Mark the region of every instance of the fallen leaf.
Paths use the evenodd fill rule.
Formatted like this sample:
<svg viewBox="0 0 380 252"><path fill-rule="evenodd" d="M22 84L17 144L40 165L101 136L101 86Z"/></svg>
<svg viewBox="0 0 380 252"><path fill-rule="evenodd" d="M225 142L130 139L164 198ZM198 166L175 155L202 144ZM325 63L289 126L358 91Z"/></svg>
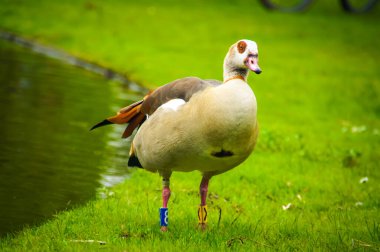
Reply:
<svg viewBox="0 0 380 252"><path fill-rule="evenodd" d="M287 205L283 205L282 207L284 211L288 210L292 205L292 203L288 203Z"/></svg>
<svg viewBox="0 0 380 252"><path fill-rule="evenodd" d="M369 178L368 180L368 177L365 177L361 178L359 182L362 184L368 182Z"/></svg>

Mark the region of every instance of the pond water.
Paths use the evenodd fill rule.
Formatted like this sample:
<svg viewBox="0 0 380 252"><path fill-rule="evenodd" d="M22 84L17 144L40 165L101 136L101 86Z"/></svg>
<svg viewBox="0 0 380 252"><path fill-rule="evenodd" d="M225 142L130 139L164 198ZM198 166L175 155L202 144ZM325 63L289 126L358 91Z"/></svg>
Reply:
<svg viewBox="0 0 380 252"><path fill-rule="evenodd" d="M0 236L17 231L24 227L41 223L58 212L84 203L97 196L100 188L111 186L125 179L130 172L127 168L127 158L129 147L129 141L120 139L123 128L111 126L89 132L90 127L107 116L111 115L119 108L141 97L141 95L129 92L120 84L106 80L102 77L32 52L18 46L0 40L0 207Z"/></svg>

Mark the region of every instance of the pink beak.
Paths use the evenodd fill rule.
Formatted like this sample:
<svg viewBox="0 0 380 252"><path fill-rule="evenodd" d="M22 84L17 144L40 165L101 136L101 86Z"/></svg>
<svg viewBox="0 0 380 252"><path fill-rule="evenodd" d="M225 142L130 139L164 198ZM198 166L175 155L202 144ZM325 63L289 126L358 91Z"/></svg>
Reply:
<svg viewBox="0 0 380 252"><path fill-rule="evenodd" d="M259 66L258 63L258 59L257 55L249 54L245 61L245 64L248 68L249 69L257 74L260 74L262 71Z"/></svg>

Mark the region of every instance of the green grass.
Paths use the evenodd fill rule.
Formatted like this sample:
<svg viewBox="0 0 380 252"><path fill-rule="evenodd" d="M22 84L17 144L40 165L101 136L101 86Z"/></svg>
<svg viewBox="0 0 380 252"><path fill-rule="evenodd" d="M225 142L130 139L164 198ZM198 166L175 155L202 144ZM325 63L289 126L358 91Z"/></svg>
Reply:
<svg viewBox="0 0 380 252"><path fill-rule="evenodd" d="M232 171L215 177L210 184L209 206L210 210L209 228L205 233L196 229L196 213L199 202L197 189L200 181L199 173L175 173L172 177L172 197L170 201L170 231L164 234L158 230L158 209L161 204L160 177L141 170L134 172L130 179L112 189L107 198L93 200L86 205L60 214L39 227L34 227L0 240L0 250L10 251L83 250L103 248L110 250L200 250L227 250L234 249L243 251L259 249L304 250L380 250L380 49L379 8L367 15L347 15L340 10L336 1L317 1L308 13L286 14L264 11L257 2L239 1L184 1L180 3L169 1L140 1L132 3L124 1L13 1L0 0L0 28L11 31L120 71L146 86L154 87L175 79L189 75L222 79L222 61L229 46L240 38L247 38L258 41L262 74L248 77L258 99L261 132L256 150L247 161ZM106 245L72 242L89 239L107 241ZM368 183L358 183L362 177L369 177ZM292 202L292 207L285 211L282 206Z"/></svg>

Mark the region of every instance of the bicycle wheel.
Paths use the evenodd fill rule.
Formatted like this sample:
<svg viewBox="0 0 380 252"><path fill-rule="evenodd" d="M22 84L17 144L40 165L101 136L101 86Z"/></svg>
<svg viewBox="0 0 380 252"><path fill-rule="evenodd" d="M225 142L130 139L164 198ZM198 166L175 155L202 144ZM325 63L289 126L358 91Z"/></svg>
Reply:
<svg viewBox="0 0 380 252"><path fill-rule="evenodd" d="M278 10L284 12L293 12L302 11L309 7L313 0L289 0L285 1L281 0L260 0L261 3L268 9L274 10Z"/></svg>
<svg viewBox="0 0 380 252"><path fill-rule="evenodd" d="M362 13L367 12L373 8L378 1L379 0L341 0L341 4L343 9L347 12L356 13Z"/></svg>

